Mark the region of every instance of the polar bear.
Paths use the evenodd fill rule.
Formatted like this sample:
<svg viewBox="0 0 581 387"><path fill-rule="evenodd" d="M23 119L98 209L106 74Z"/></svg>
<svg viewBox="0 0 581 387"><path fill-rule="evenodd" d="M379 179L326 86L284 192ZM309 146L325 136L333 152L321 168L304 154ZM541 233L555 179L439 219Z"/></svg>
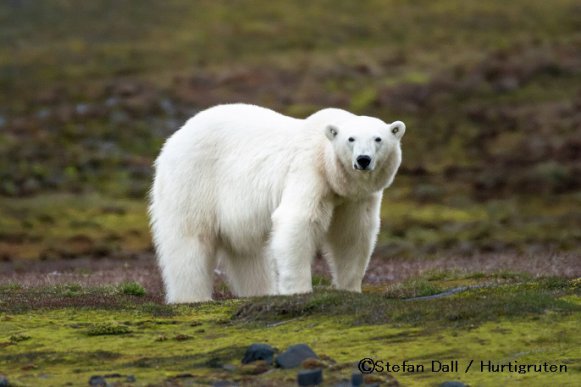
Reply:
<svg viewBox="0 0 581 387"><path fill-rule="evenodd" d="M150 198L150 220L168 303L185 303L211 300L214 269L219 261L224 268L229 286L234 294L240 297L248 296L305 293L312 291L311 264L318 251L322 252L331 269L334 287L360 293L362 280L379 232L382 191L391 184L402 160L400 142L405 130L405 124L399 121L388 124L376 118L355 115L337 108L324 109L304 119L292 118L262 107L244 104L229 104L212 107L197 114L167 140L155 162L155 176Z"/></svg>

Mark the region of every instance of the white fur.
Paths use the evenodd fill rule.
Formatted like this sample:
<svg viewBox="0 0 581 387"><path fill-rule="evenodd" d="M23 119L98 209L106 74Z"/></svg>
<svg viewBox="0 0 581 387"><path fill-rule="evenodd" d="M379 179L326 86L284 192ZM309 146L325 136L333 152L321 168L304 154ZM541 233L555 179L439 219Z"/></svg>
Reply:
<svg viewBox="0 0 581 387"><path fill-rule="evenodd" d="M323 252L331 267L334 285L341 290L361 291L361 283L378 233L382 191L391 184L401 161L400 141L406 126L399 121L389 125L376 118L355 115L339 109L324 109L303 120L288 117L254 105L233 104L213 107L196 115L168 139L155 163L155 177L151 195L150 214L155 244L166 289L167 302L175 303L211 300L214 267L219 259L224 266L231 289L238 296L303 293L311 291L311 262L317 251ZM361 154L371 157L370 171L355 170L354 163Z"/></svg>

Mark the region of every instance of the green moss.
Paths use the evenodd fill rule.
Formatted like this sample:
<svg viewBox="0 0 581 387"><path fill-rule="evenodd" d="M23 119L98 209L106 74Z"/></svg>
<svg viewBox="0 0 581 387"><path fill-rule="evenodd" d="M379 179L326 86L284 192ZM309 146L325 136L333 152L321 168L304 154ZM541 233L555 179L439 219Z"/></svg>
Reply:
<svg viewBox="0 0 581 387"><path fill-rule="evenodd" d="M90 336L120 335L129 333L132 331L126 326L121 324L113 323L102 323L96 324L90 326L87 331L86 334Z"/></svg>
<svg viewBox="0 0 581 387"><path fill-rule="evenodd" d="M357 114L360 114L367 111L372 105L377 98L377 88L369 87L361 90L357 93L352 96L350 104L350 110Z"/></svg>
<svg viewBox="0 0 581 387"><path fill-rule="evenodd" d="M142 296L146 293L144 288L139 283L135 282L125 282L127 283L123 283L118 286L118 290L123 294L137 296Z"/></svg>
<svg viewBox="0 0 581 387"><path fill-rule="evenodd" d="M87 381L92 374L134 374L140 384L160 384L170 380L212 383L224 379L252 384L263 383L280 384L296 382L296 370L274 370L257 376L253 370L241 366L240 360L247 346L256 342L266 342L281 350L293 344L306 342L331 366L325 369L325 381L332 383L350 377L354 363L365 357L400 362L406 360L429 367L432 360L458 360L464 367L471 359L498 362L517 361L522 364L549 362L570 365L568 374L491 374L478 372L442 374L393 374L399 383L411 386L437 384L446 380L459 379L474 386L517 382L540 386L550 382L557 385L568 385L575 377L574 361L581 355L575 329L580 313L580 296L573 286L577 281L558 281L554 279L542 279L492 288L475 289L443 300L407 301L391 298L376 292L359 295L340 292L318 291L308 296L262 298L177 306L172 306L173 315L153 315L139 306L116 310L60 309L1 315L3 330L8 337L26 332L31 339L2 347L0 363L12 383L27 385L38 383L37 371L47 375L43 381L46 386ZM22 364L34 364L36 373L22 369ZM87 335L89 329L97 329L99 336ZM445 289L446 278L435 281ZM468 324L456 324L463 318ZM178 337L187 337L187 340L173 340ZM374 320L380 314L383 321ZM222 365L230 365L227 372ZM234 319L224 323L232 315Z"/></svg>
<svg viewBox="0 0 581 387"><path fill-rule="evenodd" d="M0 253L8 255L13 260L70 258L82 256L108 256L112 254L128 255L142 252L151 249L151 242L147 218L146 203L142 200L132 200L113 198L107 198L97 195L78 195L56 194L23 199L0 198L0 235L5 235L0 241Z"/></svg>
<svg viewBox="0 0 581 387"><path fill-rule="evenodd" d="M25 341L31 339L31 337L23 334L14 334L9 337L9 341L14 344L17 343Z"/></svg>

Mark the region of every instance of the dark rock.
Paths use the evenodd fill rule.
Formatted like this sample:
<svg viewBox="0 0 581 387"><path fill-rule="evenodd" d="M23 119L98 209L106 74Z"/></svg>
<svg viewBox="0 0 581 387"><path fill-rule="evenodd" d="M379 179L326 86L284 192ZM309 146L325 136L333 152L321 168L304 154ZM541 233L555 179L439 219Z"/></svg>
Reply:
<svg viewBox="0 0 581 387"><path fill-rule="evenodd" d="M89 380L89 385L92 386L106 387L107 384L105 378L99 375L93 375L95 376L91 376Z"/></svg>
<svg viewBox="0 0 581 387"><path fill-rule="evenodd" d="M2 375L0 375L0 387L9 387L10 385L10 384L6 376Z"/></svg>
<svg viewBox="0 0 581 387"><path fill-rule="evenodd" d="M440 384L439 387L467 387L467 385L461 382L457 381L447 381Z"/></svg>
<svg viewBox="0 0 581 387"><path fill-rule="evenodd" d="M352 374L351 381L351 385L355 387L360 386L364 384L364 381L363 374L359 373L360 372L356 372Z"/></svg>
<svg viewBox="0 0 581 387"><path fill-rule="evenodd" d="M308 345L304 344L298 344L289 347L286 351L279 355L276 359L276 365L281 368L286 369L298 367L305 360L309 358L319 358L314 352Z"/></svg>
<svg viewBox="0 0 581 387"><path fill-rule="evenodd" d="M183 374L178 374L174 376L175 379L192 378L195 376L190 373L181 373Z"/></svg>
<svg viewBox="0 0 581 387"><path fill-rule="evenodd" d="M129 375L127 376L125 381L131 383L137 382L136 381L136 377L133 375Z"/></svg>
<svg viewBox="0 0 581 387"><path fill-rule="evenodd" d="M252 344L246 351L242 360L242 364L247 364L259 360L265 360L268 364L272 364L274 355L274 349L270 345L266 344L259 343L257 344Z"/></svg>
<svg viewBox="0 0 581 387"><path fill-rule="evenodd" d="M322 384L323 380L323 373L322 369L314 369L312 370L306 370L298 372L297 381L299 386L309 386L318 385Z"/></svg>

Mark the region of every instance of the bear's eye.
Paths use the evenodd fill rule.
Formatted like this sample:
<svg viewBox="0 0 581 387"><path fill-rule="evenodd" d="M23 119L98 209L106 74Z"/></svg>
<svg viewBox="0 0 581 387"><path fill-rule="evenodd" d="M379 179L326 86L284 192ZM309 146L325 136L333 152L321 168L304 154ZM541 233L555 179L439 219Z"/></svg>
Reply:
<svg viewBox="0 0 581 387"><path fill-rule="evenodd" d="M375 137L375 142L379 143L383 140L381 138L377 137L376 139Z"/></svg>
<svg viewBox="0 0 581 387"><path fill-rule="evenodd" d="M353 142L356 140L352 137L349 137L348 140L349 142Z"/></svg>

